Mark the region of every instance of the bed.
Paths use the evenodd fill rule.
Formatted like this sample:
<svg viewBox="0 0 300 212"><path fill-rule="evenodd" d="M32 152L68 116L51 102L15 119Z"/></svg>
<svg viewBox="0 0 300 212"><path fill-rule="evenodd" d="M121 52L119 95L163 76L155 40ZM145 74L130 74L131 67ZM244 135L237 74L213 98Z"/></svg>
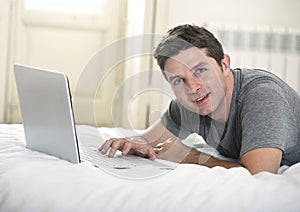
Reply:
<svg viewBox="0 0 300 212"><path fill-rule="evenodd" d="M144 173L144 176L135 178L126 174L129 170L118 170L112 172L94 167L86 163L73 164L55 157L26 149L23 128L22 124L0 124L0 211L6 212L13 211L26 211L30 212L39 211L150 211L276 211L300 212L300 162L290 167L281 167L277 175L264 172L252 176L245 168L235 168L227 169L220 167L208 168L200 165L180 164L173 170L163 170L154 174L148 169L134 170L138 173ZM127 135L136 134L135 130L107 128L94 128L86 125L78 126L84 136L94 136L95 129L105 138L112 136L118 136L120 131ZM207 151L211 151L204 144L201 148Z"/></svg>

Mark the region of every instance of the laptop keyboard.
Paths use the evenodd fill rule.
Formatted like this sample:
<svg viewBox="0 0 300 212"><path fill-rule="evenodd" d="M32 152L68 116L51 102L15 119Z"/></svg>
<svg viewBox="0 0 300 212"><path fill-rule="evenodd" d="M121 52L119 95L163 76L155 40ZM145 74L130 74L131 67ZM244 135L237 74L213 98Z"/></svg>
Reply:
<svg viewBox="0 0 300 212"><path fill-rule="evenodd" d="M136 167L136 164L132 163L129 158L125 157L120 156L122 155L117 155L114 157L109 157L106 155L101 154L98 150L94 149L87 148L82 151L80 155L83 160L86 160L90 162L99 167L108 167L120 169L125 169L132 168Z"/></svg>

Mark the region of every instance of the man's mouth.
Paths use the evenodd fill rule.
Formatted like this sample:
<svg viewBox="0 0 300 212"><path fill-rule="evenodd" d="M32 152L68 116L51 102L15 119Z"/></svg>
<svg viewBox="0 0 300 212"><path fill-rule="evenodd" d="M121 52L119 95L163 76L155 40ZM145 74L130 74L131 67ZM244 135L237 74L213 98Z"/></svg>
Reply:
<svg viewBox="0 0 300 212"><path fill-rule="evenodd" d="M207 94L197 98L192 101L193 102L197 104L200 104L204 102L208 99L210 93Z"/></svg>

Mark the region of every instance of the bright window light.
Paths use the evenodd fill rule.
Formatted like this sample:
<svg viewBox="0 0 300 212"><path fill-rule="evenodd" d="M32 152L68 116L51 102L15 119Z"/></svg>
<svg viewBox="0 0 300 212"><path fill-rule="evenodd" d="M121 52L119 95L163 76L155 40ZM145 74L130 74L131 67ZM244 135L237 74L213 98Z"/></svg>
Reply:
<svg viewBox="0 0 300 212"><path fill-rule="evenodd" d="M145 0L128 0L127 11L128 27L127 31L127 35L139 34L143 33L144 25L144 18L145 4L146 4Z"/></svg>
<svg viewBox="0 0 300 212"><path fill-rule="evenodd" d="M82 13L96 13L94 14L104 13L106 8L107 2L107 0L24 0L24 8L29 10L33 10L59 12L63 12Z"/></svg>

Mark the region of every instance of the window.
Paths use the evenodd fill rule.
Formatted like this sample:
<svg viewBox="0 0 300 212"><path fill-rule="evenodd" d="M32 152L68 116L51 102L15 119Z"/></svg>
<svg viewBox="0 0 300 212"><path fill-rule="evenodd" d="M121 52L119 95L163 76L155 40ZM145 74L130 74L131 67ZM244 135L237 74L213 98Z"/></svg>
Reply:
<svg viewBox="0 0 300 212"><path fill-rule="evenodd" d="M36 10L40 11L59 12L63 12L82 13L97 14L102 13L105 11L107 0L24 0L24 6L25 10Z"/></svg>
<svg viewBox="0 0 300 212"><path fill-rule="evenodd" d="M45 26L58 27L71 28L91 30L98 30L96 31L107 29L110 23L110 17L112 8L108 1L109 0L24 0L22 17L26 25Z"/></svg>

